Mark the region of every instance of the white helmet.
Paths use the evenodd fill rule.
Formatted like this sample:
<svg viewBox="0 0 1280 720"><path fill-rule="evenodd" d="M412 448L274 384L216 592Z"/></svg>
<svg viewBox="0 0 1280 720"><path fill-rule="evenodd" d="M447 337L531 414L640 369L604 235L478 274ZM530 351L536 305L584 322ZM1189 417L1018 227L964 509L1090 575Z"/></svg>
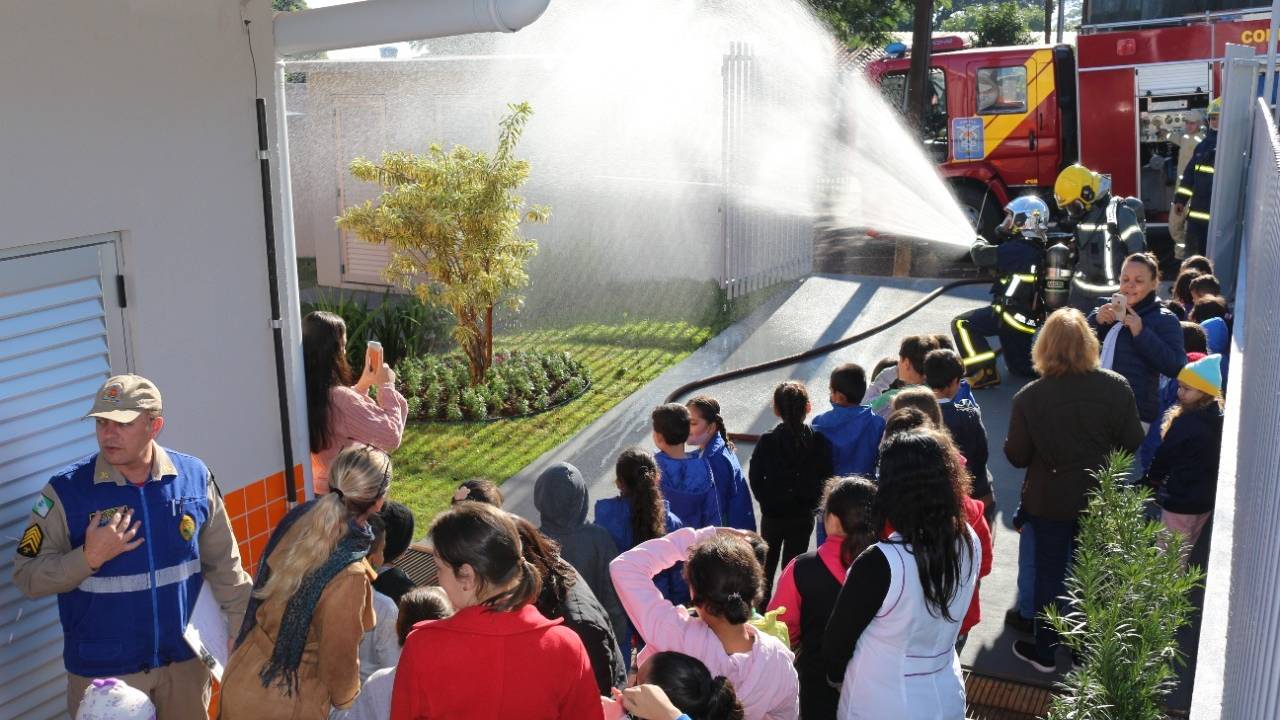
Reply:
<svg viewBox="0 0 1280 720"><path fill-rule="evenodd" d="M1027 195L1013 200L1005 206L1005 227L1010 233L1019 232L1024 235L1044 240L1047 234L1050 212L1046 203L1036 195Z"/></svg>

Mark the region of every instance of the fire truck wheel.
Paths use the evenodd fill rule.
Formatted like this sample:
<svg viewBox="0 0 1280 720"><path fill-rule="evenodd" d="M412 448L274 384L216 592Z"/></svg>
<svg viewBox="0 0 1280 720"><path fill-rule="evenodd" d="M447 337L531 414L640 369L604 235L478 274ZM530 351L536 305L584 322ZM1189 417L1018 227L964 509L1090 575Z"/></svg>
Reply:
<svg viewBox="0 0 1280 720"><path fill-rule="evenodd" d="M999 202L994 196L982 188L966 185L961 185L956 188L956 197L961 209L979 234L990 238L1001 217L1001 210Z"/></svg>

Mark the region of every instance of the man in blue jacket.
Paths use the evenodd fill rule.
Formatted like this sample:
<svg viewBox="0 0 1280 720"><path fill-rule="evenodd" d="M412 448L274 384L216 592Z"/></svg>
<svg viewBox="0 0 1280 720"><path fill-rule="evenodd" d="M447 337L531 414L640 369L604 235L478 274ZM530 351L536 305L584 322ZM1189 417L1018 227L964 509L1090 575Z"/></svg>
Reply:
<svg viewBox="0 0 1280 720"><path fill-rule="evenodd" d="M200 459L163 448L154 440L164 426L160 393L152 382L134 374L111 377L97 393L89 417L94 418L99 451L56 473L37 498L14 558L14 584L32 599L56 593L64 635L63 657L68 673L68 712L74 718L85 689L94 678L115 677L151 696L159 720L188 720L207 716L211 675L183 635L202 587L207 581L231 628L239 628L252 591L252 581L242 567L231 525L210 471Z"/></svg>

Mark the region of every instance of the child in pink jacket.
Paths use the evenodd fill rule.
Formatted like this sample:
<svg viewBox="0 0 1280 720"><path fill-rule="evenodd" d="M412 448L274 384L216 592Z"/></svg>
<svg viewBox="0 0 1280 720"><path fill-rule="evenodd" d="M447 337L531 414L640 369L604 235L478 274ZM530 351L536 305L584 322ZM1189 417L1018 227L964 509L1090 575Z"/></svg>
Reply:
<svg viewBox="0 0 1280 720"><path fill-rule="evenodd" d="M744 709L745 720L794 720L799 717L798 699L799 687L793 654L780 640L758 631L748 622L763 590L763 572L749 544L733 530L708 527L697 530L685 528L640 544L617 557L610 563L610 572L621 603L639 634L648 643L638 658L638 665L657 652L670 651L685 653L703 662L713 676L723 675L731 681ZM667 601L653 581L654 576L683 560L696 615Z"/></svg>

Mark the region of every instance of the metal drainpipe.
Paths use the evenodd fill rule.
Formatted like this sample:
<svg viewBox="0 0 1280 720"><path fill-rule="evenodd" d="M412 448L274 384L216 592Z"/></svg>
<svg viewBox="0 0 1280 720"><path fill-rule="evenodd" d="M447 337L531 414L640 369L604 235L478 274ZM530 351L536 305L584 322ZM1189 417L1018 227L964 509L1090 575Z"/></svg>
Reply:
<svg viewBox="0 0 1280 720"><path fill-rule="evenodd" d="M255 101L258 141L258 146L269 291L278 401L282 438L282 447L287 501L291 505L297 502L297 496L293 473L295 465L288 397L282 322L281 316L273 204L271 189L271 171L267 136L266 107L264 99L258 96Z"/></svg>

